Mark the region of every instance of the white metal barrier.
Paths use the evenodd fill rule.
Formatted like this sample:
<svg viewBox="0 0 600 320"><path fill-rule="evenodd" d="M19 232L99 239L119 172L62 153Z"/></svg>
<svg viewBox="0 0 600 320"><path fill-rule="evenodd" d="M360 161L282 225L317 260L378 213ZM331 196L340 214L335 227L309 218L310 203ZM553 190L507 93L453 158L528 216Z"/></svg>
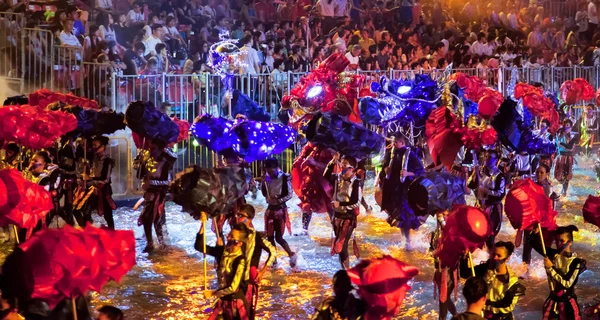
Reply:
<svg viewBox="0 0 600 320"><path fill-rule="evenodd" d="M22 64L21 37L21 31L24 26L24 19L23 14L19 13L5 12L0 12L0 76L11 79L11 81L22 80L21 70L18 69Z"/></svg>

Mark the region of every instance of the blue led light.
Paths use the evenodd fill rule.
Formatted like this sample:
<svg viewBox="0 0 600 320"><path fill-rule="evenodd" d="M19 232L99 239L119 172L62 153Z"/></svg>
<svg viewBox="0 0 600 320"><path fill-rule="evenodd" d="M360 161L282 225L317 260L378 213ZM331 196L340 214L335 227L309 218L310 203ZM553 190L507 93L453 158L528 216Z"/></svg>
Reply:
<svg viewBox="0 0 600 320"><path fill-rule="evenodd" d="M397 89L397 93L401 95L403 95L408 93L413 89L409 86L401 86Z"/></svg>

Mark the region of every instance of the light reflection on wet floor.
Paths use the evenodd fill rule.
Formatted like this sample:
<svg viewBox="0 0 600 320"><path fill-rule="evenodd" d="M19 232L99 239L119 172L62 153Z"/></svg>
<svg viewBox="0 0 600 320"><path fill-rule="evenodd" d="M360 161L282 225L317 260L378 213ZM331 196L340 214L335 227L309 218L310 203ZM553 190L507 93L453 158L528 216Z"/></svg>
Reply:
<svg viewBox="0 0 600 320"><path fill-rule="evenodd" d="M204 300L202 295L203 287L202 256L194 250L193 245L200 223L181 211L170 202L167 206L167 221L170 246L149 256L141 252L145 245L142 227L136 226L139 213L127 208L119 208L115 215L118 229L134 229L137 241L137 266L123 279L121 284L109 283L101 294L93 294L93 305L113 304L125 310L128 319L206 319L212 302ZM285 235L292 248L299 253L298 266L290 271L289 262L282 249L278 251L279 263L277 270L266 275L261 288L258 312L258 319L307 319L324 295L330 294L331 277L339 268L339 258L330 256L331 229L325 216L319 215L312 218L310 238ZM356 235L361 257L366 258L386 253L417 266L421 273L417 276L405 301L401 314L397 319L437 319L437 302L433 297L433 260L428 250L430 232L435 228L435 222L432 218L413 235L412 251L405 250L399 230L389 227L385 220L385 214L377 212L370 216L365 216L363 211L360 216ZM592 171L577 169L572 183L570 196L559 204L559 225L574 223L583 230L576 236L574 249L588 262L588 271L582 274L577 289L580 305L587 304L600 297L600 253L596 246L599 238L596 228L590 225L584 225L581 215L581 207L588 194L593 193L596 185ZM516 312L518 319L541 319L541 309L548 292L548 288L540 256L533 253L532 276L523 281L527 289L526 295L520 299ZM298 200L294 198L290 206L290 213L294 233L300 230L300 213L297 206ZM509 263L512 271L519 275L523 273L521 262L521 248L518 248ZM255 219L255 225L258 230L263 230L263 206L260 197L256 200L247 199L255 205L259 213ZM514 241L515 232L505 220L500 239ZM213 260L209 258L209 273L211 288L215 289L215 272ZM486 252L479 251L473 256L477 262L487 258ZM375 206L371 190L366 193L368 202ZM457 305L459 311L465 308L461 298ZM210 243L214 243L214 235L208 237ZM357 262L353 256L351 263Z"/></svg>

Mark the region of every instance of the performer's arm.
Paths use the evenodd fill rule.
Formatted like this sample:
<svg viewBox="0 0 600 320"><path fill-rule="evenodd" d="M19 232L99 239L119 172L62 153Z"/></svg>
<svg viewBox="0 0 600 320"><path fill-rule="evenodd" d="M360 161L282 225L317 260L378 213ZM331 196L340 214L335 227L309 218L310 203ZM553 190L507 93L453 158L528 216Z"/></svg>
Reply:
<svg viewBox="0 0 600 320"><path fill-rule="evenodd" d="M503 175L499 174L496 178L496 180L494 184L494 188L487 191L487 195L501 198L504 197L505 189L505 179Z"/></svg>
<svg viewBox="0 0 600 320"><path fill-rule="evenodd" d="M416 154L411 152L409 158L409 169L408 171L414 173L412 174L416 177L423 175L425 171L423 164L421 160Z"/></svg>
<svg viewBox="0 0 600 320"><path fill-rule="evenodd" d="M206 250L206 254L211 256L218 260L220 260L223 255L224 251L224 246L212 246L206 245ZM203 233L197 233L195 242L194 247L196 250L202 253L205 253L203 250L204 248L203 243L204 245L204 240Z"/></svg>
<svg viewBox="0 0 600 320"><path fill-rule="evenodd" d="M94 185L101 184L105 184L109 183L111 175L113 165L111 160L107 158L103 160L103 166L102 168L100 177L93 177L93 183Z"/></svg>
<svg viewBox="0 0 600 320"><path fill-rule="evenodd" d="M237 266L234 277L228 287L221 289L217 290L214 294L215 297L219 298L235 293L238 289L241 282L243 278L246 265L246 259L240 258Z"/></svg>
<svg viewBox="0 0 600 320"><path fill-rule="evenodd" d="M293 194L290 190L293 190L290 176L286 174L284 174L283 178L284 180L282 185L281 194L281 196L276 200L280 203L284 203L288 201L292 198Z"/></svg>
<svg viewBox="0 0 600 320"><path fill-rule="evenodd" d="M274 246L264 237L261 236L261 240L259 244L260 245L260 249L266 251L268 254L268 258L264 265L263 269L260 272L261 274L264 273L267 268L271 266L274 261L276 257L276 250Z"/></svg>
<svg viewBox="0 0 600 320"><path fill-rule="evenodd" d="M268 200L267 194L268 194L267 190L267 186L266 177L262 177L266 179L264 179L260 182L261 188L261 192L264 197Z"/></svg>
<svg viewBox="0 0 600 320"><path fill-rule="evenodd" d="M379 173L379 181L382 183L386 177L387 175L385 171L387 171L385 169L389 167L391 160L391 152L390 150L386 150L382 164L381 170Z"/></svg>
<svg viewBox="0 0 600 320"><path fill-rule="evenodd" d="M529 236L529 242L533 249L541 255L544 256L544 252L539 232L538 233L537 230ZM551 248L548 246L546 246L546 256L550 258L551 259L556 255L558 254L558 250Z"/></svg>
<svg viewBox="0 0 600 320"><path fill-rule="evenodd" d="M525 287L517 282L505 293L503 298L497 301L493 301L487 300L486 303L485 310L489 311L494 314L507 314L513 312L516 305L520 296L523 296L525 293Z"/></svg>
<svg viewBox="0 0 600 320"><path fill-rule="evenodd" d="M352 210L358 208L360 205L360 199L362 198L362 194L360 185L360 181L357 179L353 182L352 186L352 190L351 195L349 201L345 202L340 202L339 204L343 211L344 210Z"/></svg>
<svg viewBox="0 0 600 320"><path fill-rule="evenodd" d="M552 267L546 269L548 276L552 278L555 282L560 283L560 285L566 289L570 288L574 285L578 278L581 272L583 272L586 268L585 264L585 260L579 259L575 259L571 264L568 272L564 275L558 274L556 267L552 266Z"/></svg>
<svg viewBox="0 0 600 320"><path fill-rule="evenodd" d="M479 170L479 167L473 167L473 171L467 182L467 187L470 189L476 189L479 185L479 181L478 176L476 170Z"/></svg>
<svg viewBox="0 0 600 320"><path fill-rule="evenodd" d="M336 178L334 173L333 172L335 164L335 162L333 159L332 161L328 163L325 169L324 174L324 178L331 183L334 184Z"/></svg>
<svg viewBox="0 0 600 320"><path fill-rule="evenodd" d="M459 271L460 275L463 279L467 279L473 276L473 272L470 266L469 265L469 259L465 257L464 257L460 259L459 267ZM475 276L480 277L484 277L488 269L488 265L487 263L483 263L474 267L475 272Z"/></svg>

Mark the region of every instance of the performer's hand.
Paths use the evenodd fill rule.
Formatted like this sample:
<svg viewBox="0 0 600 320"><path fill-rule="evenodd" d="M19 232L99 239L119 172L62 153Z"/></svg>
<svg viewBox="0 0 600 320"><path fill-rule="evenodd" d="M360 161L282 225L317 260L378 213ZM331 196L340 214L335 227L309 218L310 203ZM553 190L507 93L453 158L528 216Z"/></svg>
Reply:
<svg viewBox="0 0 600 320"><path fill-rule="evenodd" d="M544 267L547 269L549 269L553 267L553 262L547 257L545 257L544 262Z"/></svg>
<svg viewBox="0 0 600 320"><path fill-rule="evenodd" d="M404 178L409 177L413 177L414 175L414 173L413 172L403 171L403 176Z"/></svg>
<svg viewBox="0 0 600 320"><path fill-rule="evenodd" d="M333 204L334 209L335 208L339 208L340 204L339 201L334 201Z"/></svg>
<svg viewBox="0 0 600 320"><path fill-rule="evenodd" d="M340 158L340 153L338 152L336 152L333 157L334 162L335 161L338 161Z"/></svg>
<svg viewBox="0 0 600 320"><path fill-rule="evenodd" d="M204 293L205 300L206 299L208 299L212 297L213 295L213 291L209 290L205 290Z"/></svg>

